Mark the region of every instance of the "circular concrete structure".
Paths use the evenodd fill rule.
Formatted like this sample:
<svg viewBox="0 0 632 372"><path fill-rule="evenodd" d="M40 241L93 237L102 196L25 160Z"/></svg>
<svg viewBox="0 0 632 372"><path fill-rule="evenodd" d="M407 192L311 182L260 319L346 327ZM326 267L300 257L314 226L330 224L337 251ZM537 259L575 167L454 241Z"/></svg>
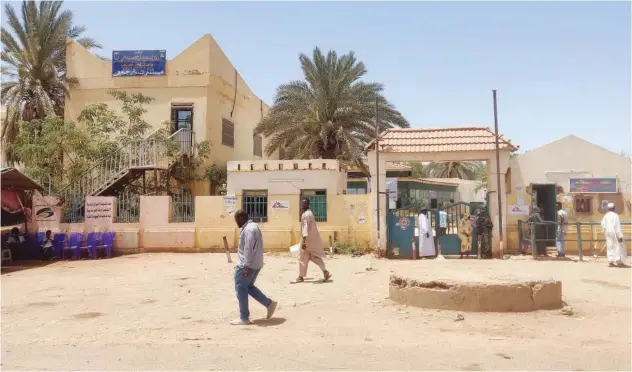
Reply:
<svg viewBox="0 0 632 372"><path fill-rule="evenodd" d="M534 281L509 281L504 283L494 282L490 283L480 282L428 281L419 281L392 275L389 284L389 291L390 299L398 303L423 308L477 312L526 312L538 310L546 310L563 308L561 282L552 280Z"/></svg>

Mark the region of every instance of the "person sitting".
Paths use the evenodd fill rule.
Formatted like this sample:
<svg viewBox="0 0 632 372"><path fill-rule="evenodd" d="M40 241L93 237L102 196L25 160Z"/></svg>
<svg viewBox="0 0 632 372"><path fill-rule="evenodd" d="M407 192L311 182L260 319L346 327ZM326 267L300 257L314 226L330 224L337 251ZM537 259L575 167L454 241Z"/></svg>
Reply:
<svg viewBox="0 0 632 372"><path fill-rule="evenodd" d="M24 255L24 251L26 244L25 238L21 235L18 227L13 227L10 232L8 237L6 241L6 248L10 249L13 257L20 257Z"/></svg>
<svg viewBox="0 0 632 372"><path fill-rule="evenodd" d="M52 233L51 230L47 230L46 233L44 241L42 243L41 247L43 256L43 260L48 261L50 261L53 256L54 244L52 237Z"/></svg>

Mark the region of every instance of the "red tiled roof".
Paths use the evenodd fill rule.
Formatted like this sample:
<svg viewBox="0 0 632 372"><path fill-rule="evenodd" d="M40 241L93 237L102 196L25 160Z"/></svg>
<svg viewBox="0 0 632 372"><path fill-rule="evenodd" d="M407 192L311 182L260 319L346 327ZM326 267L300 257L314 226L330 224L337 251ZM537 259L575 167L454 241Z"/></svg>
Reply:
<svg viewBox="0 0 632 372"><path fill-rule="evenodd" d="M423 152L480 151L491 151L495 150L495 145L496 137L493 131L485 127L458 127L454 128L424 128L388 129L380 134L380 152L400 152L404 153ZM513 145L509 139L504 138L502 134L499 134L499 148L514 151L518 150L518 146ZM366 150L370 150L374 148L374 141L372 141L366 146Z"/></svg>

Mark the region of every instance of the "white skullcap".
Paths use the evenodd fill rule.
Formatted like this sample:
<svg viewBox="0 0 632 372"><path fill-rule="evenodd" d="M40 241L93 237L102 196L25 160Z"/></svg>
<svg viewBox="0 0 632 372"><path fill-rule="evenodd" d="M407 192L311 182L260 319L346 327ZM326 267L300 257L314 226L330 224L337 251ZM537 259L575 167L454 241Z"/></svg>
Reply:
<svg viewBox="0 0 632 372"><path fill-rule="evenodd" d="M615 206L615 204L613 203L608 203L608 208L614 208Z"/></svg>

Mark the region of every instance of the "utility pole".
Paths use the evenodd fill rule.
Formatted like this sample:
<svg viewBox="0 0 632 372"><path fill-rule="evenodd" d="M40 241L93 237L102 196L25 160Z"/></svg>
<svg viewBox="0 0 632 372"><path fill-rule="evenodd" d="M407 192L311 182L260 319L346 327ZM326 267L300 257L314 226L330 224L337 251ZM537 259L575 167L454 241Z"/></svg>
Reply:
<svg viewBox="0 0 632 372"><path fill-rule="evenodd" d="M497 91L495 88L493 91L493 106L494 114L495 136L496 137L495 142L496 167L497 179L497 192L498 214L499 218L498 225L499 236L500 252L501 259L504 255L503 239L502 212L503 208L502 203L501 182L500 171L500 165L499 161L500 157L499 152L499 136L498 125L497 102Z"/></svg>
<svg viewBox="0 0 632 372"><path fill-rule="evenodd" d="M379 259L381 254L380 237L380 188L379 184L380 180L379 153L379 117L378 100L376 97L375 106L375 141L376 163L376 187L377 207L376 211L377 223L377 254ZM388 253L384 256L388 257Z"/></svg>

